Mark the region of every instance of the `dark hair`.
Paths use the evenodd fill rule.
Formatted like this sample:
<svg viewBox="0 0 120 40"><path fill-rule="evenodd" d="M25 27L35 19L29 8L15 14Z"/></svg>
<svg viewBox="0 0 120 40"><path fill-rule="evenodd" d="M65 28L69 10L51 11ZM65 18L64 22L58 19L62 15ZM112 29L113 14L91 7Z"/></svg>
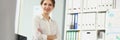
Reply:
<svg viewBox="0 0 120 40"><path fill-rule="evenodd" d="M55 0L51 0L52 4L53 2L53 8L55 5ZM41 6L45 0L41 0L41 4L40 2Z"/></svg>

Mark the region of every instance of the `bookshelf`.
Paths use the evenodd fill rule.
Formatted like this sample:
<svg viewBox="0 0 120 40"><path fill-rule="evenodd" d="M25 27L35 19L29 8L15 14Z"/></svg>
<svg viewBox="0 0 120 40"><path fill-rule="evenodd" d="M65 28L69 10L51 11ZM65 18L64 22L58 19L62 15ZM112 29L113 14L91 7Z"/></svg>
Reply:
<svg viewBox="0 0 120 40"><path fill-rule="evenodd" d="M105 22L106 24L106 15L107 11L111 9L115 9L116 8L115 5L115 0L66 0L65 6L66 4L65 9L65 20L64 24L65 22L64 29L64 40L71 40L71 39L72 38L72 40L101 40L105 40L106 27ZM78 33L80 35L76 36L74 36L72 35L78 35L74 33ZM72 36L74 37L68 37L71 36ZM79 38L74 38L77 37Z"/></svg>

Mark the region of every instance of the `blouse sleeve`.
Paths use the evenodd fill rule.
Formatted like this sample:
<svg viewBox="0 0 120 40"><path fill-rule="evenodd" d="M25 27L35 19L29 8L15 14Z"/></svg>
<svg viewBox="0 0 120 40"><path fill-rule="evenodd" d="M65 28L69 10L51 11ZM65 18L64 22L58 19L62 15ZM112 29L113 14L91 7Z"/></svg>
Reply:
<svg viewBox="0 0 120 40"><path fill-rule="evenodd" d="M35 33L35 35L34 40L47 40L47 35L46 34L42 34L40 30L38 32L38 28L40 28L40 23L39 25L40 21L40 18L39 17L35 17L34 20Z"/></svg>
<svg viewBox="0 0 120 40"><path fill-rule="evenodd" d="M61 37L60 34L60 28L59 30L58 25L55 21L55 26L57 31L57 35L56 33L57 38L54 40L61 40L60 37Z"/></svg>

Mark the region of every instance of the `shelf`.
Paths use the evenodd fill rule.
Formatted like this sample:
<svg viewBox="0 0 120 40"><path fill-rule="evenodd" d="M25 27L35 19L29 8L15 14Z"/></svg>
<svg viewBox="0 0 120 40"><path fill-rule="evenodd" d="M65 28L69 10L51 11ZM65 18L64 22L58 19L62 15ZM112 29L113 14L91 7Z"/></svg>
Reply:
<svg viewBox="0 0 120 40"><path fill-rule="evenodd" d="M79 14L81 13L68 13L66 14L71 15Z"/></svg>
<svg viewBox="0 0 120 40"><path fill-rule="evenodd" d="M81 30L77 29L69 29L65 31L69 32L79 32Z"/></svg>
<svg viewBox="0 0 120 40"><path fill-rule="evenodd" d="M98 29L66 29L66 31L85 31L90 30L92 31L95 30L93 31L98 30ZM99 29L100 30L105 30L103 29Z"/></svg>
<svg viewBox="0 0 120 40"><path fill-rule="evenodd" d="M105 30L105 28L95 28L98 30Z"/></svg>

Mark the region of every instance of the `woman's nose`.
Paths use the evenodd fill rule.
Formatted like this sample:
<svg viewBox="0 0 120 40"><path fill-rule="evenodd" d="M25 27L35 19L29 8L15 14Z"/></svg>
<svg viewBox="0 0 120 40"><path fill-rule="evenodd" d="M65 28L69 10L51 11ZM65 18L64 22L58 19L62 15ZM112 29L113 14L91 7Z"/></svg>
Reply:
<svg viewBox="0 0 120 40"><path fill-rule="evenodd" d="M46 9L49 9L51 7L48 5L46 5Z"/></svg>

